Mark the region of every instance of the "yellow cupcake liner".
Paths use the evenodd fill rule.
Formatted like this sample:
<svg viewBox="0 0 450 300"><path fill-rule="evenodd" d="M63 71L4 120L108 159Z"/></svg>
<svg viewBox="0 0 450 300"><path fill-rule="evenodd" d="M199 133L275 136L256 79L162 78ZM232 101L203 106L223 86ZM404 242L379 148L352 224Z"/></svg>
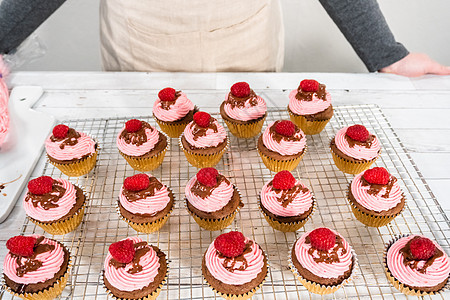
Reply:
<svg viewBox="0 0 450 300"><path fill-rule="evenodd" d="M258 147L258 152L264 164L270 171L277 172L284 170L291 171L295 169L304 156L307 150L307 146L305 146L304 150L302 155L297 158L292 159L288 160L278 160L270 157L262 153Z"/></svg>
<svg viewBox="0 0 450 300"><path fill-rule="evenodd" d="M69 163L65 164L61 164L56 162L54 162L49 159L48 161L57 168L63 173L68 176L77 177L88 174L95 166L96 164L98 149L93 154L83 159Z"/></svg>
<svg viewBox="0 0 450 300"><path fill-rule="evenodd" d="M318 134L323 130L330 120L331 118L326 120L322 120L308 121L306 117L300 115L296 115L294 114L288 109L291 121L295 124L307 135L313 135Z"/></svg>
<svg viewBox="0 0 450 300"><path fill-rule="evenodd" d="M330 149L333 159L335 164L338 169L345 173L352 174L358 174L370 168L371 165L376 161L379 156L379 152L378 156L371 160L366 160L355 162L349 161L346 159L341 157L334 153L334 151Z"/></svg>
<svg viewBox="0 0 450 300"><path fill-rule="evenodd" d="M185 149L183 145L181 139L182 141L183 133L179 138L179 145L180 147L183 151L185 155L188 162L193 166L199 168L213 167L218 164L218 163L221 159L223 155L227 150L229 146L229 138L227 137L227 143L225 147L220 151L216 153L210 154L199 154L189 151L189 149Z"/></svg>
<svg viewBox="0 0 450 300"><path fill-rule="evenodd" d="M235 136L239 138L251 138L259 134L260 133L266 118L267 112L262 119L255 121L248 121L248 123L244 124L240 124L231 120L223 119L231 133Z"/></svg>
<svg viewBox="0 0 450 300"><path fill-rule="evenodd" d="M310 292L321 295L331 294L335 292L351 281L355 275L358 267L358 260L355 252L353 248L351 250L353 263L351 273L349 277L339 284L331 286L322 285L306 279L301 276L292 262L291 251L289 252L288 261L289 267L295 276L302 284ZM290 249L294 248L295 242L294 244Z"/></svg>

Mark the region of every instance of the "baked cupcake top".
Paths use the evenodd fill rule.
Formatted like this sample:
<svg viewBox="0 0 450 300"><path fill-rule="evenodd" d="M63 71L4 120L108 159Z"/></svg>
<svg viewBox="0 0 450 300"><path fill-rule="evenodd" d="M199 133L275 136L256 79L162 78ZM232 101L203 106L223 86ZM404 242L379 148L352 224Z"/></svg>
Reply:
<svg viewBox="0 0 450 300"><path fill-rule="evenodd" d="M450 272L450 261L447 255L437 243L425 237L418 235L411 235L409 236L400 238L391 245L388 250L386 256L387 267L393 276L402 283L412 287L434 287L448 279Z"/></svg>
<svg viewBox="0 0 450 300"><path fill-rule="evenodd" d="M205 112L196 112L194 115L194 120L188 124L184 130L184 137L190 146L197 148L206 148L215 147L222 143L226 141L227 137L226 131L223 126L219 124L217 120Z"/></svg>
<svg viewBox="0 0 450 300"><path fill-rule="evenodd" d="M159 257L153 248L140 238L136 237L129 237L118 242L111 244L104 264L104 276L113 287L123 291L132 291L139 290L147 286L153 282L158 273L160 265Z"/></svg>
<svg viewBox="0 0 450 300"><path fill-rule="evenodd" d="M263 134L262 139L263 145L270 150L280 154L281 155L292 155L297 154L304 150L306 146L306 137L302 130L290 121L286 120L277 120L279 121L272 122L266 129Z"/></svg>
<svg viewBox="0 0 450 300"><path fill-rule="evenodd" d="M226 284L235 285L241 285L249 282L255 278L262 270L264 266L264 253L256 242L245 237L240 232L232 231L218 236L208 248L204 256L205 263L208 270L214 278Z"/></svg>
<svg viewBox="0 0 450 300"><path fill-rule="evenodd" d="M61 124L54 127L52 134L46 139L45 144L46 151L49 156L57 160L67 161L86 157L96 152L96 142L90 137L83 133L62 124Z"/></svg>
<svg viewBox="0 0 450 300"><path fill-rule="evenodd" d="M153 113L157 119L167 122L171 122L179 120L186 116L190 111L194 109L194 105L187 97L184 93L180 91L176 91L172 88L165 88L158 93L158 97L155 102L153 106Z"/></svg>
<svg viewBox="0 0 450 300"><path fill-rule="evenodd" d="M306 79L301 81L299 86L297 90L291 91L289 95L289 102L288 106L291 111L295 114L300 115L309 115L318 113L323 111L327 109L331 104L331 97L330 93L326 91L326 87L324 84L320 84L315 80L310 80Z"/></svg>
<svg viewBox="0 0 450 300"><path fill-rule="evenodd" d="M137 214L155 215L167 207L171 199L169 195L170 193L168 187L163 184L154 176L140 173L125 179L120 191L119 200L123 208L132 213Z"/></svg>
<svg viewBox="0 0 450 300"><path fill-rule="evenodd" d="M44 222L54 221L66 216L76 203L77 199L77 192L75 186L67 180L61 178L55 179L48 176L42 176L32 180L28 184L28 191L23 200L23 206L27 215L36 220Z"/></svg>
<svg viewBox="0 0 450 300"><path fill-rule="evenodd" d="M334 140L337 148L341 151L346 155L353 158L361 160L370 160L376 158L381 150L381 146L377 137L369 132L363 125L352 125L352 126L341 128L336 134Z"/></svg>
<svg viewBox="0 0 450 300"><path fill-rule="evenodd" d="M230 90L226 97L224 105L224 111L230 118L241 121L247 121L257 119L265 115L267 108L264 99L257 95L255 93L249 86L247 82L238 82L233 85Z"/></svg>
<svg viewBox="0 0 450 300"><path fill-rule="evenodd" d="M337 278L345 274L352 266L353 261L351 248L344 238L340 234L333 230L323 227L321 227L309 232L305 233L298 239L294 245L294 252L299 263L306 269L313 274L322 278Z"/></svg>
<svg viewBox="0 0 450 300"><path fill-rule="evenodd" d="M233 186L227 178L221 174L219 174L217 170L213 168L203 168L193 177L189 180L185 188L185 195L190 204L199 210L206 212L212 212L220 210L224 207L231 201L234 191Z"/></svg>
<svg viewBox="0 0 450 300"><path fill-rule="evenodd" d="M388 173L387 170L381 167L375 167L359 174L355 176L350 185L351 192L356 201L366 209L378 212L386 211L395 207L402 201L403 194L396 178L396 177Z"/></svg>
<svg viewBox="0 0 450 300"><path fill-rule="evenodd" d="M9 251L6 255L4 262L3 269L4 274L11 280L17 283L26 285L29 284L41 283L53 278L61 269L65 261L68 261L68 257L65 258L65 250L60 242L37 235L30 236L16 236L9 239L6 245Z"/></svg>
<svg viewBox="0 0 450 300"><path fill-rule="evenodd" d="M135 119L130 119L132 120L127 121L124 128L120 131L117 137L116 141L118 149L123 153L127 155L134 156L141 156L149 152L154 149L160 138L160 134L158 130L146 122Z"/></svg>
<svg viewBox="0 0 450 300"><path fill-rule="evenodd" d="M295 179L289 171L281 171L275 175L273 179L264 185L261 191L261 204L270 212L278 216L288 217L301 215L310 209L313 202L312 195L308 188L299 181Z"/></svg>

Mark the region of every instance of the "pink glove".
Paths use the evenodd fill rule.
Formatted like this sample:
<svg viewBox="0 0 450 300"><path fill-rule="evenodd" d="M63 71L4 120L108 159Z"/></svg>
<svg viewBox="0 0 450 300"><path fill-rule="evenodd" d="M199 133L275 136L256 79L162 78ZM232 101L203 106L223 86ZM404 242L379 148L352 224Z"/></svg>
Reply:
<svg viewBox="0 0 450 300"><path fill-rule="evenodd" d="M6 66L3 61L2 57L0 55L0 148L8 132L9 126L8 99L9 101L9 92L3 76L6 76L8 70Z"/></svg>

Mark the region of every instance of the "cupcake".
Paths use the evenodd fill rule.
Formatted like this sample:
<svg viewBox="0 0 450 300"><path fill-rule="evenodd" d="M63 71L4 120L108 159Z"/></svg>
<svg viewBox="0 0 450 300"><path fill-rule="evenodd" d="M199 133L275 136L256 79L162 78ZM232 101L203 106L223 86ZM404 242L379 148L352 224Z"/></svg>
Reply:
<svg viewBox="0 0 450 300"><path fill-rule="evenodd" d="M127 121L124 128L118 134L116 141L119 152L126 160L132 168L138 171L144 172L152 170L158 167L162 164L165 154L168 148L168 141L167 137L149 124L147 122L134 119Z"/></svg>
<svg viewBox="0 0 450 300"><path fill-rule="evenodd" d="M262 212L268 223L275 229L285 232L290 232L295 231L302 227L311 216L316 205L315 200L308 188L299 181L295 179L289 171L281 171L275 175L273 179L265 184L261 191L259 204Z"/></svg>
<svg viewBox="0 0 450 300"><path fill-rule="evenodd" d="M54 127L51 135L45 140L45 147L49 161L63 173L69 176L80 176L89 173L94 167L96 163L98 147L96 142L90 137L83 133L62 124L61 124Z"/></svg>
<svg viewBox="0 0 450 300"><path fill-rule="evenodd" d="M193 177L189 180L185 188L186 205L187 209L199 226L208 230L220 230L230 225L234 219L237 212L243 206L240 195L238 190L228 179L213 168L203 168Z"/></svg>
<svg viewBox="0 0 450 300"><path fill-rule="evenodd" d="M244 237L242 233L236 231L232 231L218 236L210 245L203 256L202 267L203 277L211 288L220 296L226 299L249 299L263 284L268 272L267 259L261 247L254 241Z"/></svg>
<svg viewBox="0 0 450 300"><path fill-rule="evenodd" d="M254 93L246 82L238 82L233 85L227 95L225 100L220 107L220 113L228 128L233 135L239 138L250 138L255 136L260 133L267 114L267 108L264 99Z"/></svg>
<svg viewBox="0 0 450 300"><path fill-rule="evenodd" d="M65 287L69 276L71 265L70 254L67 248L60 242L37 235L30 236L16 236L11 238L7 241L6 246L9 251L6 255L3 266L3 277L6 290L15 296L25 299L52 299L61 294Z"/></svg>
<svg viewBox="0 0 450 300"><path fill-rule="evenodd" d="M348 282L355 271L357 264L356 255L344 238L337 232L327 228L322 227L303 234L294 244L291 252L290 261L290 267L296 277L310 292L323 295L333 293Z"/></svg>
<svg viewBox="0 0 450 300"><path fill-rule="evenodd" d="M301 81L298 89L290 92L289 97L288 111L291 119L296 125L302 129L305 134L312 135L320 133L325 127L333 115L333 108L331 104L331 97L330 93L326 91L326 86L314 80L304 79L306 80Z"/></svg>
<svg viewBox="0 0 450 300"><path fill-rule="evenodd" d="M228 146L228 138L225 130L223 126L219 124L217 120L205 112L196 112L194 115L194 120L188 124L180 138L179 144L190 164L197 168L212 167L216 165L220 161Z"/></svg>
<svg viewBox="0 0 450 300"><path fill-rule="evenodd" d="M156 299L165 283L167 276L168 266L166 256L158 247L151 245L137 237L130 237L109 245L109 250L105 260L103 277L104 285L110 296L116 299L133 299L137 300L150 299Z"/></svg>
<svg viewBox="0 0 450 300"><path fill-rule="evenodd" d="M196 110L194 105L183 92L168 87L162 90L158 93L158 97L153 106L153 116L163 132L165 132L170 138L176 138L180 136L187 124L193 120L193 115Z"/></svg>
<svg viewBox="0 0 450 300"><path fill-rule="evenodd" d="M386 225L402 212L405 204L405 198L396 178L385 169L381 167L375 167L355 176L349 186L347 197L355 216L359 221L368 226L375 227L380 227Z"/></svg>
<svg viewBox="0 0 450 300"><path fill-rule="evenodd" d="M150 233L159 230L167 221L174 205L174 195L170 189L153 176L145 174L138 174L133 176L126 178L120 192L118 204L119 215L134 229L139 232Z"/></svg>
<svg viewBox="0 0 450 300"><path fill-rule="evenodd" d="M78 227L82 220L85 208L86 198L81 188L76 186L67 180L61 178L55 179L48 176L42 176L28 182L28 191L23 200L23 207L29 219L47 232L54 235L60 235L65 234L74 230Z"/></svg>
<svg viewBox="0 0 450 300"><path fill-rule="evenodd" d="M387 246L384 257L385 271L388 279L398 290L407 295L421 296L434 294L443 291L446 287L450 272L450 261L448 256L437 243L423 236L417 235L410 235L397 238L390 242Z"/></svg>
<svg viewBox="0 0 450 300"><path fill-rule="evenodd" d="M306 151L306 137L302 130L289 120L279 120L270 124L259 138L257 145L258 152L267 168L272 171L277 172L284 170L291 171L296 168Z"/></svg>
<svg viewBox="0 0 450 300"><path fill-rule="evenodd" d="M331 153L334 161L336 165L342 172L352 174L358 174L368 169L375 161L378 157L381 151L381 146L377 137L369 132L363 125L353 125L351 126L340 129L330 143Z"/></svg>

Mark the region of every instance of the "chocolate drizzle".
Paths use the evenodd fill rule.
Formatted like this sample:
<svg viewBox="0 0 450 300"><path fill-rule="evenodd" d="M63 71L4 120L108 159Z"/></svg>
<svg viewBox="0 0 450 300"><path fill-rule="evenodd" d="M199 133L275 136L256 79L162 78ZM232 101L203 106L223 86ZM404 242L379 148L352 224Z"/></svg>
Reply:
<svg viewBox="0 0 450 300"><path fill-rule="evenodd" d="M283 140L288 141L294 141L294 142L302 140L303 136L301 136L297 137L296 135L299 131L299 129L296 125L296 129L294 135L290 137L287 137L277 133L275 130L277 124L283 120L277 120L269 129L269 131L273 139L278 143L279 143Z"/></svg>
<svg viewBox="0 0 450 300"><path fill-rule="evenodd" d="M312 256L314 261L318 263L323 263L321 262L328 264L336 263L340 262L338 252L341 248L342 250L342 255L347 253L347 251L344 246L343 244L343 240L340 236L336 235L336 241L335 245L332 250L325 251L317 249L313 247L312 247L308 250L308 254ZM310 244L310 240L308 235L305 239L305 244ZM318 257L314 256L315 251Z"/></svg>
<svg viewBox="0 0 450 300"><path fill-rule="evenodd" d="M176 91L175 95L175 99L172 101L160 101L161 104L161 108L165 110L169 110L171 105L175 104L176 101L181 94L181 91Z"/></svg>
<svg viewBox="0 0 450 300"><path fill-rule="evenodd" d="M394 185L397 181L397 178L391 175L389 181L386 185L378 184L372 184L366 181L363 176L361 176L361 180L362 186L369 186L368 194L374 196L379 194L381 190L385 187L386 188L385 193L380 197L388 199L389 195Z"/></svg>
<svg viewBox="0 0 450 300"><path fill-rule="evenodd" d="M79 139L81 135L75 130L71 128L69 128L68 132L65 138L61 139L57 138L52 135L50 138L50 139L52 142L56 142L63 141L60 145L60 149L64 149L66 145L71 146L73 146L77 144Z"/></svg>
<svg viewBox="0 0 450 300"><path fill-rule="evenodd" d="M438 250L437 246L435 252L432 257L428 259L422 267L423 268L419 268L419 263L424 260L416 260L411 253L410 249L410 245L412 241L420 237L418 235L407 242L407 244L402 248L398 251L403 255L403 264L408 267L408 266L412 269L417 270L418 272L423 274L426 273L426 269L433 264L436 259L442 256L443 256L443 252L439 249Z"/></svg>
<svg viewBox="0 0 450 300"><path fill-rule="evenodd" d="M200 183L197 179L194 183L194 184L191 189L192 193L197 196L203 199L204 199L210 196L215 188L217 188L224 181L229 184L231 183L222 175L220 173L217 177L217 183L214 187L209 187Z"/></svg>
<svg viewBox="0 0 450 300"><path fill-rule="evenodd" d="M138 131L134 132L129 132L125 129L121 132L120 137L122 139L126 142L125 143L134 145L139 146L147 142L147 136L145 132L145 129L149 129L153 132L155 129L146 122L144 121L140 121L142 122L142 126Z"/></svg>
<svg viewBox="0 0 450 300"><path fill-rule="evenodd" d="M272 189L278 192L282 192L279 198L277 198L277 201L281 203L282 207L286 208L294 199L300 192L305 193L309 191L306 187L304 187L300 184L296 185L292 188L287 190L282 190L273 188L272 180L269 184L269 187L272 187Z"/></svg>
<svg viewBox="0 0 450 300"><path fill-rule="evenodd" d="M312 101L314 93L320 100L326 101L326 85L322 84L319 84L319 88L318 91L314 92L308 92L301 90L300 86L299 86L297 91L298 91L295 97L297 99L303 101Z"/></svg>
<svg viewBox="0 0 450 300"><path fill-rule="evenodd" d="M352 148L356 145L362 146L366 148L370 148L371 147L374 140L375 140L375 136L373 135L369 135L369 138L364 142L358 141L353 139L346 135L345 134L345 138L348 143L350 148Z"/></svg>
<svg viewBox="0 0 450 300"><path fill-rule="evenodd" d="M57 203L61 197L65 194L66 190L59 181L55 180L53 180L52 192L46 194L40 195L30 194L32 193L28 192L25 198L26 202L30 200L31 200L34 207L38 207L38 203L44 210L48 210L54 208L59 207L58 203Z"/></svg>
<svg viewBox="0 0 450 300"><path fill-rule="evenodd" d="M16 274L18 277L22 277L26 274L38 270L42 266L42 262L36 259L37 255L47 252L55 250L55 245L45 244L41 244L44 238L45 237L41 236L36 240L36 244L34 248L34 252L32 256L28 257L17 256L11 253L12 256L16 256L16 262L18 266L16 270Z"/></svg>
<svg viewBox="0 0 450 300"><path fill-rule="evenodd" d="M148 247L146 242L139 242L134 244L135 253L134 257L130 263L131 264L132 264L131 268L126 272L130 274L135 274L141 272L144 268L139 264L140 260L146 253L150 251L150 247ZM109 266L111 266L117 269L126 267L129 264L118 262L116 259L112 258L109 262Z"/></svg>
<svg viewBox="0 0 450 300"><path fill-rule="evenodd" d="M250 107L251 106L256 106L258 105L257 96L253 90L252 89L250 93L247 97L243 97L241 98L234 96L230 91L228 98L226 99L226 103L230 105L233 110L235 107L242 108L244 107L247 100L249 100Z"/></svg>
<svg viewBox="0 0 450 300"><path fill-rule="evenodd" d="M213 122L217 119L211 117L209 126L207 127L202 127L198 126L195 122L192 123L190 128L192 129L193 139L195 141L197 141L199 137L206 136L207 129L212 129L216 134L218 131L217 125Z"/></svg>
<svg viewBox="0 0 450 300"><path fill-rule="evenodd" d="M225 258L222 264L225 269L230 272L233 273L235 270L242 271L246 270L248 266L248 262L244 256L245 255L252 252L252 250L251 246L253 245L253 241L249 241L245 246L242 254L238 256L230 258L224 256L218 251L217 250L217 254L219 258ZM241 262L242 263L238 268L234 268L237 262Z"/></svg>
<svg viewBox="0 0 450 300"><path fill-rule="evenodd" d="M129 202L134 202L141 199L154 196L157 191L161 190L164 186L156 177L150 176L152 177L149 177L150 182L148 188L145 189L140 191L130 191L124 188L122 193Z"/></svg>

